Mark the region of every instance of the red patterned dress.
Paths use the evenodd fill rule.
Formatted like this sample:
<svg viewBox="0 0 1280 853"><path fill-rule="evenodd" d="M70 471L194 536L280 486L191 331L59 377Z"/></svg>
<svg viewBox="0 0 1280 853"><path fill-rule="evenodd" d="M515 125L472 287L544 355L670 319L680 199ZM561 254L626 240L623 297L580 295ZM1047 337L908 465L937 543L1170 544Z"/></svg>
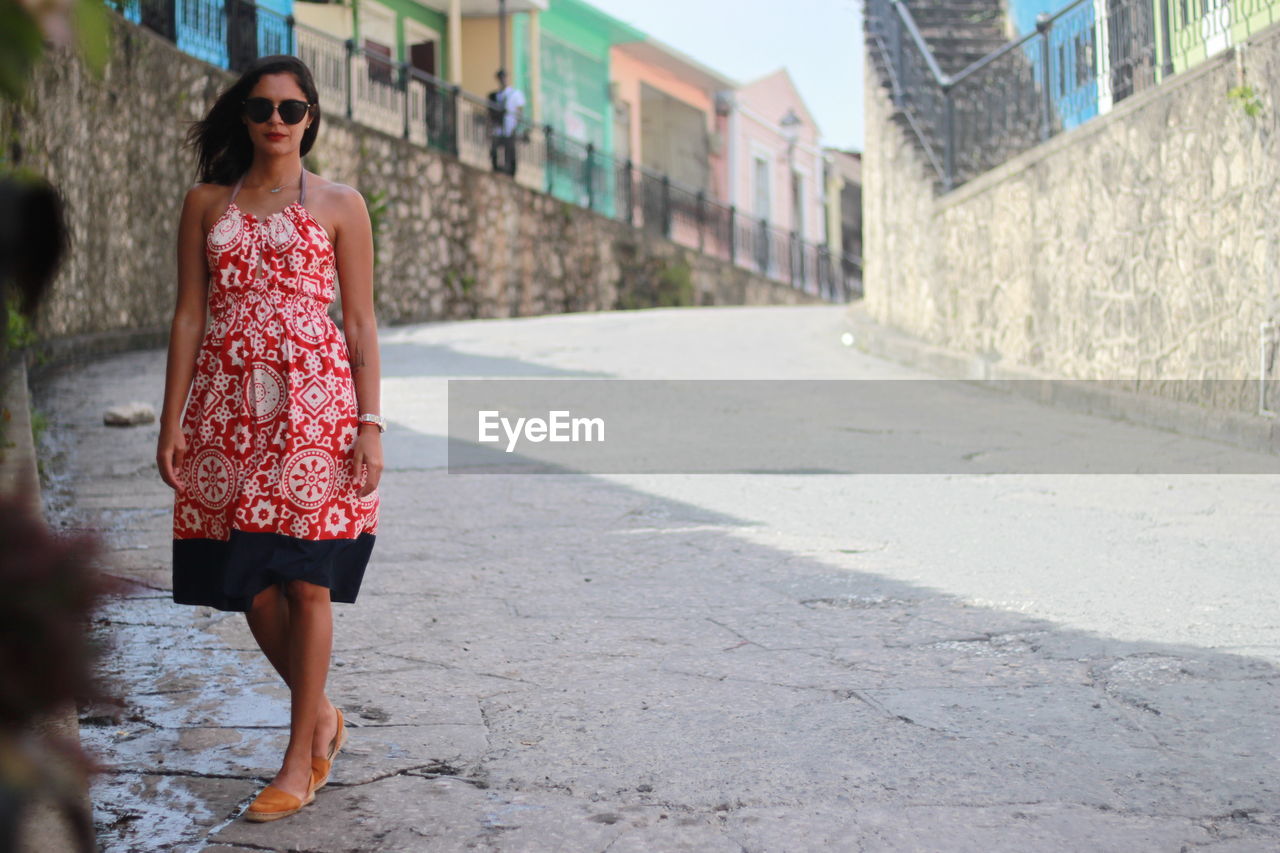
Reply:
<svg viewBox="0 0 1280 853"><path fill-rule="evenodd" d="M375 537L378 512L378 493L360 499L352 465L358 411L345 340L326 312L334 297L334 249L324 229L304 206L305 185L294 203L260 221L236 206L237 183L227 208L206 236L211 322L200 349L182 424L187 450L181 474L186 489L175 498L173 562L174 601L231 610L246 611L255 595L270 585L298 578L330 588L332 601L355 601Z"/></svg>

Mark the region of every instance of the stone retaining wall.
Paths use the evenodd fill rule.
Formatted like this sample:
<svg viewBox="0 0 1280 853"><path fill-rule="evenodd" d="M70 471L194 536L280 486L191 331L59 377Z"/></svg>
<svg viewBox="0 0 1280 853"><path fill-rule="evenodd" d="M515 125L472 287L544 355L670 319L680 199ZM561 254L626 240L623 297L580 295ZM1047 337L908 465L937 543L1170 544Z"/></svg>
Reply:
<svg viewBox="0 0 1280 853"><path fill-rule="evenodd" d="M938 345L981 356L994 365L1032 370L1050 377L1132 380L1136 389L1237 410L1257 409L1257 380L1263 359L1274 376L1274 334L1262 327L1277 318L1277 262L1280 249L1280 32L1275 28L1232 50L1001 166L948 195L934 197L932 176L912 140L892 121L888 93L868 74L864 200L866 306L874 320ZM1265 108L1252 118L1226 93L1243 82L1253 86ZM1235 380L1193 384L1184 380Z"/></svg>

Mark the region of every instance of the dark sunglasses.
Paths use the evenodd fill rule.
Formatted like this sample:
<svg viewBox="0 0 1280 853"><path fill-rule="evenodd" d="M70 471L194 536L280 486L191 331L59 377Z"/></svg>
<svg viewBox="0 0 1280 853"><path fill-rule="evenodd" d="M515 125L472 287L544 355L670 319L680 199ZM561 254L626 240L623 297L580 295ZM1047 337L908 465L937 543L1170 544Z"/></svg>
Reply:
<svg viewBox="0 0 1280 853"><path fill-rule="evenodd" d="M243 108L245 116L255 123L265 123L271 119L273 112L278 111L281 119L285 124L294 125L302 121L308 113L312 105L300 100L285 100L277 106L269 99L262 97L247 98L243 103Z"/></svg>

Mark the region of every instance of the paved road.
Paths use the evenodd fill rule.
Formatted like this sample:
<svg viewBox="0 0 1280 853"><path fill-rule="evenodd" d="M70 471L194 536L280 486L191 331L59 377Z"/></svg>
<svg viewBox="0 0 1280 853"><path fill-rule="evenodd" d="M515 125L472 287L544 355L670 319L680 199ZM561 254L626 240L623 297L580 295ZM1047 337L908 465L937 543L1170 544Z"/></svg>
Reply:
<svg viewBox="0 0 1280 853"><path fill-rule="evenodd" d="M112 601L95 628L115 643L107 666L128 706L120 717L87 709L83 736L113 767L94 788L104 849L384 851L1265 850L1280 848L1280 621L1275 476L644 475L534 476L449 474L444 466L446 378L475 376L742 379L920 378L840 345L841 309L800 307L652 311L429 325L387 331L385 341L389 463L379 544L358 605L338 607L331 692L354 726L330 787L300 816L274 824L250 825L235 817L275 768L287 725L287 698L237 615L173 606L167 599L168 494L150 470L155 429L106 430L99 415L110 401L159 400L163 354L132 354L45 379L36 401L49 418L47 502L57 523L104 531L114 572L133 581L133 591ZM1010 400L1008 424L965 452L995 450L1019 435L1072 434L1075 417ZM1111 424L1119 441L1176 443L1177 452L1244 470L1264 461L1217 445Z"/></svg>

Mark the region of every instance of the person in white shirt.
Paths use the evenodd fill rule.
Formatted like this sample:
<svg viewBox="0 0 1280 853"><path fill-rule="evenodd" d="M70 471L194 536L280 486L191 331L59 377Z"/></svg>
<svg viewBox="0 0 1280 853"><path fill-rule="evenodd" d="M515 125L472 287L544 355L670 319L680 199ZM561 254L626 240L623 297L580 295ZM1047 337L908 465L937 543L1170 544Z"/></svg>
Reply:
<svg viewBox="0 0 1280 853"><path fill-rule="evenodd" d="M505 70L500 70L495 74L499 89L489 94L491 135L491 161L494 171L502 172L514 177L516 169L516 145L526 100L522 92L508 85Z"/></svg>

